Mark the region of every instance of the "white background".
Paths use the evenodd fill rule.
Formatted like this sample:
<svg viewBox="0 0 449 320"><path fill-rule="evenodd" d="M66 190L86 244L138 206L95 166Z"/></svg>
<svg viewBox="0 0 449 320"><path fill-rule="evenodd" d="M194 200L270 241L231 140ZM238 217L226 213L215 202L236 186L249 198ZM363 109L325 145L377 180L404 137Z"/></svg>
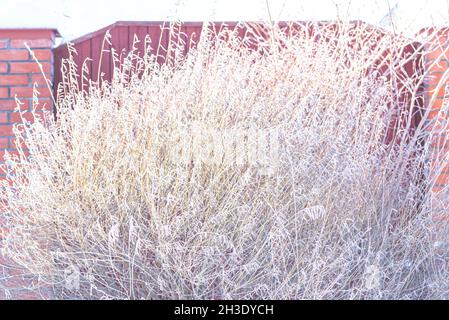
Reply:
<svg viewBox="0 0 449 320"><path fill-rule="evenodd" d="M420 28L432 25L444 25L449 19L449 9L448 0L288 0L119 0L0 0L0 28L21 28L44 27L57 28L65 41L70 40L108 25L119 20L147 21L156 20L208 21L233 20L267 20L269 16L267 8L267 1L272 20L331 20L337 17L361 20L375 24L380 24L387 28L392 28L389 16L393 17L395 31L411 36ZM393 8L393 15L388 14Z"/></svg>

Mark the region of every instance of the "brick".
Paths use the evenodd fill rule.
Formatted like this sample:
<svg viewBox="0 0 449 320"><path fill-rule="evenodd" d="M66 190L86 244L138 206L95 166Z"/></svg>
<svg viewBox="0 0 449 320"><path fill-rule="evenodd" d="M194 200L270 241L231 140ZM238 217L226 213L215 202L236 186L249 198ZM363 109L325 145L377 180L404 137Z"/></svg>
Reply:
<svg viewBox="0 0 449 320"><path fill-rule="evenodd" d="M13 182L9 179L6 179L6 176L0 176L0 180L1 180L9 186L11 187L13 186ZM0 228L0 233L1 231L4 235L5 234L5 230L1 230ZM3 299L2 295L0 295L0 299ZM0 162L2 159L3 158L0 158ZM1 236L2 236L1 232L0 235Z"/></svg>
<svg viewBox="0 0 449 320"><path fill-rule="evenodd" d="M0 99L3 98L7 98L9 97L8 93L8 89L6 88L0 88Z"/></svg>
<svg viewBox="0 0 449 320"><path fill-rule="evenodd" d="M13 98L17 95L18 98L32 98L33 96L33 87L11 87L10 97ZM51 92L49 92L48 88L44 87L40 88L38 88L38 97L49 98L51 97Z"/></svg>
<svg viewBox="0 0 449 320"><path fill-rule="evenodd" d="M425 77L425 84L430 87L434 87L434 86L438 85L442 77L442 74L436 73L431 73ZM445 83L445 84L449 83L449 81L448 79ZM447 70L447 67L446 68Z"/></svg>
<svg viewBox="0 0 449 320"><path fill-rule="evenodd" d="M442 108L445 100L444 98L437 98L434 102L432 106L432 109L436 111ZM427 101L427 105L429 102L431 101Z"/></svg>
<svg viewBox="0 0 449 320"><path fill-rule="evenodd" d="M0 86L7 86L24 85L28 85L29 81L29 79L27 75L3 75L1 76L0 77Z"/></svg>
<svg viewBox="0 0 449 320"><path fill-rule="evenodd" d="M439 133L441 134L435 134L430 137L432 147L443 147L443 146L447 145L448 141L449 141L447 135L448 134Z"/></svg>
<svg viewBox="0 0 449 320"><path fill-rule="evenodd" d="M430 111L428 115L428 119L447 119L449 118L447 114L443 111L438 110L440 109L435 109L431 111Z"/></svg>
<svg viewBox="0 0 449 320"><path fill-rule="evenodd" d="M440 98L445 98L445 94L446 96L447 95L449 99L449 92L446 94L446 89L444 85L443 85L438 92L437 97ZM428 93L430 97L431 98L436 90L437 89L436 85L435 87L429 87L428 89Z"/></svg>
<svg viewBox="0 0 449 320"><path fill-rule="evenodd" d="M424 58L427 60L448 60L449 58L449 49L445 46L437 46L433 48L429 48L432 49L424 55Z"/></svg>
<svg viewBox="0 0 449 320"><path fill-rule="evenodd" d="M10 73L37 73L41 72L41 70L38 64L39 63L32 61L34 62L14 62L10 63ZM43 62L45 63L41 63L44 73L48 73L51 72L51 65L48 63Z"/></svg>
<svg viewBox="0 0 449 320"><path fill-rule="evenodd" d="M50 74L44 74L46 75L38 74L34 74L31 76L31 80L30 84L33 85L36 83L39 86L46 86L47 84L45 78L50 80L50 82L52 78Z"/></svg>
<svg viewBox="0 0 449 320"><path fill-rule="evenodd" d="M25 150L29 150L27 144L26 144L27 142L22 139L18 139L14 137L9 138L9 139L11 142L11 148L16 149L18 149L19 143L20 145L20 147Z"/></svg>
<svg viewBox="0 0 449 320"><path fill-rule="evenodd" d="M5 60L9 61L18 60L28 60L29 58L29 53L26 49L23 49L19 50L0 50L0 60Z"/></svg>
<svg viewBox="0 0 449 320"><path fill-rule="evenodd" d="M13 39L10 46L13 48L26 48L25 43L31 48L51 48L53 44L53 40L51 39Z"/></svg>
<svg viewBox="0 0 449 320"><path fill-rule="evenodd" d="M19 152L16 150L8 150L7 152L11 155L18 157L19 156ZM0 150L0 159L4 159L5 157L6 150ZM25 156L28 156L29 154L29 152L28 151L24 151Z"/></svg>
<svg viewBox="0 0 449 320"><path fill-rule="evenodd" d="M449 181L449 174L443 173L445 174L440 174L437 179L435 184L438 185L446 185Z"/></svg>
<svg viewBox="0 0 449 320"><path fill-rule="evenodd" d="M0 138L0 149L3 149L8 148L9 144L9 138Z"/></svg>
<svg viewBox="0 0 449 320"><path fill-rule="evenodd" d="M13 132L13 125L0 125L0 136L10 136L14 135Z"/></svg>
<svg viewBox="0 0 449 320"><path fill-rule="evenodd" d="M6 112L0 112L0 124L3 124L8 123L8 113Z"/></svg>
<svg viewBox="0 0 449 320"><path fill-rule="evenodd" d="M50 99L39 99L37 103L33 102L31 102L30 108L34 108L36 110L40 110L38 111L45 110L53 110L53 101ZM35 103L35 105L31 105L34 103Z"/></svg>
<svg viewBox="0 0 449 320"><path fill-rule="evenodd" d="M443 145L442 146L436 145L431 145L431 149L429 150L430 154L429 155L431 159L443 159L442 156L446 155L449 150Z"/></svg>
<svg viewBox="0 0 449 320"><path fill-rule="evenodd" d="M6 73L8 69L8 64L4 62L0 62L0 73Z"/></svg>
<svg viewBox="0 0 449 320"><path fill-rule="evenodd" d="M4 111L17 109L16 108L16 103L15 99L9 99L5 100L0 100L0 111ZM21 105L19 109L24 110L28 109L29 105L29 101L25 101L20 101Z"/></svg>
<svg viewBox="0 0 449 320"><path fill-rule="evenodd" d="M12 112L11 115L11 123L18 123L22 122L22 116L26 121L33 122L35 121L35 117L42 119L44 118L44 113L41 113L43 112L33 114L32 112L21 112L23 113L17 112Z"/></svg>
<svg viewBox="0 0 449 320"><path fill-rule="evenodd" d="M447 69L449 62L448 60L444 59L437 60L435 59L425 59L425 68L432 73L439 73L440 75Z"/></svg>
<svg viewBox="0 0 449 320"><path fill-rule="evenodd" d="M442 191L443 191L444 187L445 186L433 186L431 190L433 193L438 193Z"/></svg>
<svg viewBox="0 0 449 320"><path fill-rule="evenodd" d="M17 29L9 28L11 29L0 29L0 39L44 39L48 38L49 39L53 39L55 35L55 34L54 30L50 29L25 29L21 28Z"/></svg>
<svg viewBox="0 0 449 320"><path fill-rule="evenodd" d="M42 61L51 61L53 55L51 50L45 49L35 49L37 50L33 50L33 52L37 60Z"/></svg>
<svg viewBox="0 0 449 320"><path fill-rule="evenodd" d="M442 73L444 73L447 68L449 64L449 60L445 59L436 60L434 59L425 59L425 69L432 74L439 74L441 77Z"/></svg>
<svg viewBox="0 0 449 320"><path fill-rule="evenodd" d="M445 163L441 163L440 161L433 162L432 160L430 167L430 175L437 173L435 172L445 173L449 173L449 164Z"/></svg>

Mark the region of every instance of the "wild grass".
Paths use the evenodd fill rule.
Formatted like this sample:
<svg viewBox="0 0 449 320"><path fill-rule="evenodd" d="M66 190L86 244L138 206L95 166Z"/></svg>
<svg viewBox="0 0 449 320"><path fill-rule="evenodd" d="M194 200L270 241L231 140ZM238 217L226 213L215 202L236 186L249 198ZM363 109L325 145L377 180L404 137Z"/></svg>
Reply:
<svg viewBox="0 0 449 320"><path fill-rule="evenodd" d="M6 229L1 251L54 291L54 298L111 299L416 299L447 298L449 273L444 236L448 233L444 222L434 223L431 202L433 181L427 179L430 127L427 123L412 131L412 115L421 93L422 73L416 71L405 85L397 86L405 59L400 52L411 40L360 24L340 23L333 25L290 24L293 31L289 36L279 27L268 24L244 26L249 30L243 39L227 28L216 35L206 27L198 44L185 55L183 43L175 35L167 48L146 51L144 57L134 50L121 61L113 52L115 66L113 82L91 82L83 67L70 60L64 64L64 82L58 90L56 120L51 116L16 126L16 135L22 142L19 155L9 155L3 168L9 172L1 195ZM379 64L388 66L381 73Z"/></svg>

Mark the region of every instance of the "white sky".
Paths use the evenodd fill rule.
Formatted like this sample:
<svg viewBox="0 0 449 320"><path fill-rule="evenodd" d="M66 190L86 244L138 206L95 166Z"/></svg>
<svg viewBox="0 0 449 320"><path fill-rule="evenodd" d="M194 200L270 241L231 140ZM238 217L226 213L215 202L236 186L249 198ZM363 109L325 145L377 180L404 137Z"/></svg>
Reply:
<svg viewBox="0 0 449 320"><path fill-rule="evenodd" d="M270 9L271 15L274 20L331 20L337 17L361 20L375 24L383 23L388 28L388 19L384 18L391 8L397 7L394 13L395 29L410 35L423 27L434 25L446 25L449 20L449 0L269 0L0 0L0 28L16 28L49 27L58 29L64 40L70 40L96 30L119 20L149 21L154 20L210 21L231 20L268 20L267 1Z"/></svg>

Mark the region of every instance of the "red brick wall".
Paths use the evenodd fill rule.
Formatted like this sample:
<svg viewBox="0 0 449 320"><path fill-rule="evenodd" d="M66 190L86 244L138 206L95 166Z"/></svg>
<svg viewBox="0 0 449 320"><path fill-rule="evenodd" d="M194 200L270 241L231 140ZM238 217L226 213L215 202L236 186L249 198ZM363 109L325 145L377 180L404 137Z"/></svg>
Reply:
<svg viewBox="0 0 449 320"><path fill-rule="evenodd" d="M20 108L24 111L30 111L33 106L32 101L33 87L35 84L39 92L37 110L53 110L53 105L51 97L51 92L47 87L44 76L38 64L36 63L26 47L26 43L34 53L35 57L39 60L46 78L53 82L53 54L52 49L57 31L49 29L0 29L0 162L4 160L3 156L6 150L14 154L15 146L12 129L14 124L21 121L19 113L15 111L16 105L15 96L23 103ZM0 172L0 178L5 174Z"/></svg>
<svg viewBox="0 0 449 320"><path fill-rule="evenodd" d="M445 104L449 103L449 87L446 88L449 82L442 79L443 75L449 68L449 28L443 28L436 30L433 28L429 28L419 31L425 40L424 55L424 60L426 72L426 76L424 80L424 102L426 107L430 108L426 121L428 125L427 127L430 133L429 138L432 142L428 158L430 165L430 169L429 176L435 183L432 189L432 207L437 219L446 219L446 213L449 206L448 196L449 178L449 163L447 159L449 154L449 147L447 117L447 111L443 109Z"/></svg>

